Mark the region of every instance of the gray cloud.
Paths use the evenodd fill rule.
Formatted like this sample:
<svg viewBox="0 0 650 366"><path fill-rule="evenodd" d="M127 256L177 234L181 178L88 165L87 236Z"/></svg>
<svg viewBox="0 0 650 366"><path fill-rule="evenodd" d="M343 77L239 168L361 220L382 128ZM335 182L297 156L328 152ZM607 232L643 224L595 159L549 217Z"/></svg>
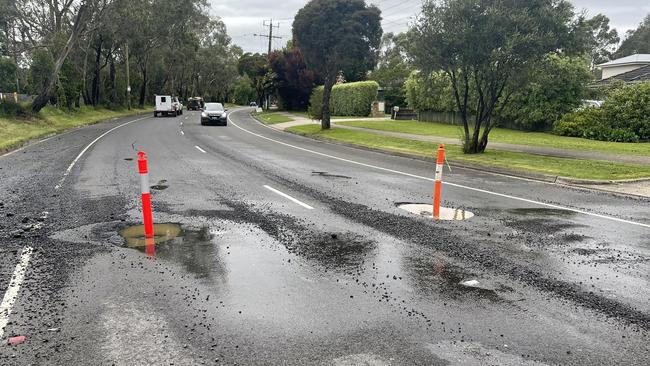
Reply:
<svg viewBox="0 0 650 366"><path fill-rule="evenodd" d="M303 0L266 1L261 0L211 0L212 6L211 14L219 16L224 20L233 42L250 52L265 52L268 44L267 39L254 36L254 34L268 34L268 28L263 28L262 23L266 20L272 19L280 24L280 28L274 30L274 34L285 37L280 40L274 40L272 48L281 48L291 36L291 26L292 20L296 13L307 1ZM623 36L627 30L635 28L650 11L650 2L646 0L571 0L577 9L584 10L591 15L602 13L611 18L611 23ZM382 24L385 32L398 32L406 30L414 15L419 12L421 0L373 0L369 1L382 9Z"/></svg>

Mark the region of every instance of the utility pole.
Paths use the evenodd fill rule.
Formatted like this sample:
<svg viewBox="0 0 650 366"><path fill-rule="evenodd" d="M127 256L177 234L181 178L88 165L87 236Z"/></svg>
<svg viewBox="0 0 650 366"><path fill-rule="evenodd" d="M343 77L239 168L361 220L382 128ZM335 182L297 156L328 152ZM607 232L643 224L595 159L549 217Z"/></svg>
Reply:
<svg viewBox="0 0 650 366"><path fill-rule="evenodd" d="M125 47L126 55L126 69L127 89L127 107L130 111L131 107L131 98L130 91L131 93L130 76L129 53L129 49L128 42Z"/></svg>
<svg viewBox="0 0 650 366"><path fill-rule="evenodd" d="M269 33L268 35L258 34L254 34L254 36L268 38L268 50L267 57L271 57L270 56L272 49L272 40L275 39L282 39L282 37L278 36L273 36L273 28L279 28L279 23L274 25L272 19L267 22L265 20L263 24L266 28L268 25L269 29Z"/></svg>

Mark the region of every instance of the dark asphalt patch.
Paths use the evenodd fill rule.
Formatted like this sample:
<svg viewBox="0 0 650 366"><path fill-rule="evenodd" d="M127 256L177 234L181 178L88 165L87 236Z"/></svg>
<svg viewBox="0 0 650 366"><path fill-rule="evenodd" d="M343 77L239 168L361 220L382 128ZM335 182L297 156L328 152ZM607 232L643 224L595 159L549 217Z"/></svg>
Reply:
<svg viewBox="0 0 650 366"><path fill-rule="evenodd" d="M154 190L158 190L158 191L167 189L170 186L167 184L167 180L161 180L155 185L150 186L150 189Z"/></svg>
<svg viewBox="0 0 650 366"><path fill-rule="evenodd" d="M317 230L294 217L273 212L266 212L258 210L247 204L224 199L221 203L233 209L230 210L189 210L181 212L163 209L164 212L186 216L199 216L209 218L214 218L247 224L251 224L256 226L283 245L289 253L295 254L307 260L317 263L325 268L350 272L350 268L358 268L363 262L365 257L376 247L376 243L353 233L330 233Z"/></svg>

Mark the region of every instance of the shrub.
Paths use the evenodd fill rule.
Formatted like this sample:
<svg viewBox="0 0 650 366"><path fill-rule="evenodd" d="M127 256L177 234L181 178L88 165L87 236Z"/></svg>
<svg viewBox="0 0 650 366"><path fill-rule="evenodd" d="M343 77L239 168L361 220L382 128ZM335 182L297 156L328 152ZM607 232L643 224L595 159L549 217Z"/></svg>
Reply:
<svg viewBox="0 0 650 366"><path fill-rule="evenodd" d="M0 114L5 116L18 117L28 117L32 115L31 111L28 106L24 105L25 104L16 103L12 100L0 100Z"/></svg>
<svg viewBox="0 0 650 366"><path fill-rule="evenodd" d="M604 104L603 109L605 113L605 117L611 128L629 131L637 135L640 140L650 140L650 81L644 83L631 85L620 88L611 93L611 94Z"/></svg>
<svg viewBox="0 0 650 366"><path fill-rule="evenodd" d="M589 108L566 115L554 125L554 132L561 135L583 137L596 140L619 142L637 142L641 140L650 140L650 82L630 85L614 90L601 108Z"/></svg>
<svg viewBox="0 0 650 366"><path fill-rule="evenodd" d="M572 113L565 114L559 121L557 121L554 126L554 132L559 135L577 137L585 137L585 131L592 126L596 126L602 122L602 109L592 107Z"/></svg>
<svg viewBox="0 0 650 366"><path fill-rule="evenodd" d="M552 129L555 123L561 116L574 110L580 106L581 102L587 95L587 85L592 79L591 73L586 61L579 57L570 57L554 55L550 55L545 58L524 88L513 94L509 102L499 117L504 121L508 122L520 129L528 131L546 131Z"/></svg>
<svg viewBox="0 0 650 366"><path fill-rule="evenodd" d="M330 111L331 115L342 116L366 116L370 115L372 102L376 100L379 86L377 82L373 81L358 82L341 84L333 86L330 102ZM321 119L321 112L323 87L319 86L313 90L310 100L309 113L312 118Z"/></svg>

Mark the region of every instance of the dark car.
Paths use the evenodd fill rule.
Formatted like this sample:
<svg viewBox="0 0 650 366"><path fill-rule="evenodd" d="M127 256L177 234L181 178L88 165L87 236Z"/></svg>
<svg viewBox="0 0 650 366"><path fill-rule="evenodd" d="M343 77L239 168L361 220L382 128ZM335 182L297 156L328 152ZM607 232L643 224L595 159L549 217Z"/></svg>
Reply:
<svg viewBox="0 0 650 366"><path fill-rule="evenodd" d="M187 104L187 110L200 110L204 105L203 99L199 97L192 97L194 98L189 98Z"/></svg>
<svg viewBox="0 0 650 366"><path fill-rule="evenodd" d="M227 126L227 111L221 103L206 103L201 114L201 125L207 125L211 124Z"/></svg>

